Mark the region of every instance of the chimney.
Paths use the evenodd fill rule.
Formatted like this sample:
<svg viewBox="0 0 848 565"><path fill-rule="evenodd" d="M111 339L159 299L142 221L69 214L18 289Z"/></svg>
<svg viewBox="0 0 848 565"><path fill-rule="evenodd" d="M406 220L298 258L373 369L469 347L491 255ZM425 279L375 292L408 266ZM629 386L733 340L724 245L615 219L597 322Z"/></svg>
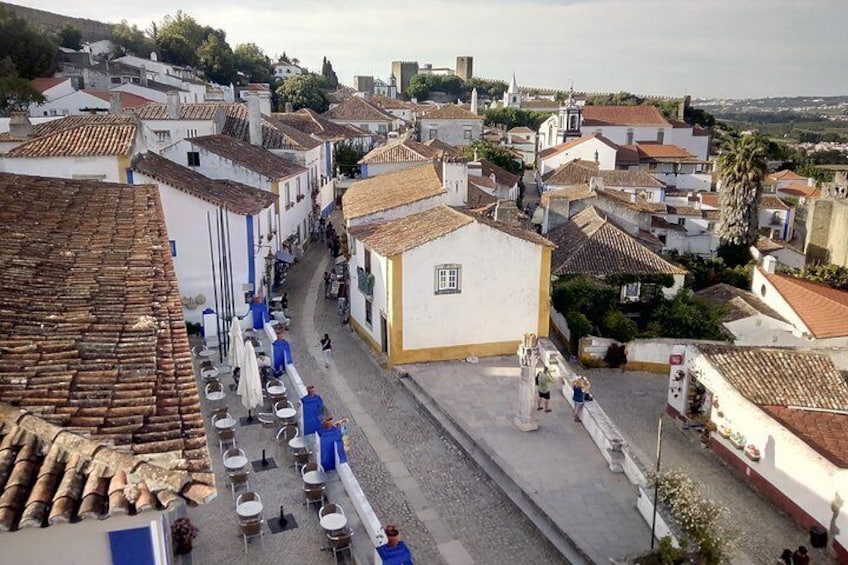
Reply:
<svg viewBox="0 0 848 565"><path fill-rule="evenodd" d="M16 139L25 139L30 138L33 134L33 128L26 112L18 111L11 113L9 125L9 131L11 136Z"/></svg>
<svg viewBox="0 0 848 565"><path fill-rule="evenodd" d="M252 145L262 146L262 134L260 100L255 92L250 92L247 97L249 136L249 140Z"/></svg>
<svg viewBox="0 0 848 565"><path fill-rule="evenodd" d="M148 79L145 66L143 64L139 66L140 76L140 85L144 87L148 87Z"/></svg>
<svg viewBox="0 0 848 565"><path fill-rule="evenodd" d="M259 97L259 103L260 113L263 115L270 115L272 111L271 102L271 95L269 91L259 91L254 94Z"/></svg>
<svg viewBox="0 0 848 565"><path fill-rule="evenodd" d="M123 107L122 109L121 93L116 91L110 91L110 102L109 113L113 115L119 115L122 113Z"/></svg>
<svg viewBox="0 0 848 565"><path fill-rule="evenodd" d="M770 274L775 274L776 260L773 256L767 255L763 257L763 261L762 266L764 272Z"/></svg>
<svg viewBox="0 0 848 565"><path fill-rule="evenodd" d="M179 119L181 114L180 109L180 96L178 91L167 91L167 108L168 118L175 120Z"/></svg>
<svg viewBox="0 0 848 565"><path fill-rule="evenodd" d="M292 113L293 111L293 106L291 102L286 102L284 106L284 112L287 113Z"/></svg>
<svg viewBox="0 0 848 565"><path fill-rule="evenodd" d="M815 187L816 185L816 179L812 177L809 177L807 180L807 186L810 187Z"/></svg>

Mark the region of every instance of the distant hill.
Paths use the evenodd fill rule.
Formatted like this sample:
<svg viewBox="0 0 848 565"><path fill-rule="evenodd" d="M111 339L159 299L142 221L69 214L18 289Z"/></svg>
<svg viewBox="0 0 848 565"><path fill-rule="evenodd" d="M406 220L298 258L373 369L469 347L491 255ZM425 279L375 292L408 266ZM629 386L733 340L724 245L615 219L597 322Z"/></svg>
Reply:
<svg viewBox="0 0 848 565"><path fill-rule="evenodd" d="M113 24L106 23L95 20L66 16L50 12L16 5L0 1L0 6L14 13L19 17L48 32L58 33L65 25L69 24L79 29L85 41L95 41L111 38Z"/></svg>

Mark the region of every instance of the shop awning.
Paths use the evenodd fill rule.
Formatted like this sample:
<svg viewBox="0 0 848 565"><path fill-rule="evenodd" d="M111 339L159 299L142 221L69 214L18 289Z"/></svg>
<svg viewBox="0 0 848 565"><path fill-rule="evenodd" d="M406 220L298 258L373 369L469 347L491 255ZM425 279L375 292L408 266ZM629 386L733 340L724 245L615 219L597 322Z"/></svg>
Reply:
<svg viewBox="0 0 848 565"><path fill-rule="evenodd" d="M275 257L276 260L291 264L294 263L294 258L289 252L282 250L276 252Z"/></svg>

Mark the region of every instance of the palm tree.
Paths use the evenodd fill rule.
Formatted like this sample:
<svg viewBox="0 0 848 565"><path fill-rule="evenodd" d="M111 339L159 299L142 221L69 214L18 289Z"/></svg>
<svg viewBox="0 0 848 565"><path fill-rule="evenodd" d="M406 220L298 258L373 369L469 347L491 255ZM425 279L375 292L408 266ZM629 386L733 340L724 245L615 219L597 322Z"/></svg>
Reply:
<svg viewBox="0 0 848 565"><path fill-rule="evenodd" d="M735 246L750 246L756 242L758 225L757 205L761 193L762 181L767 172L767 151L762 139L754 135L747 134L740 137L730 137L718 159L718 172L721 185L720 193L721 223L719 234L723 244Z"/></svg>

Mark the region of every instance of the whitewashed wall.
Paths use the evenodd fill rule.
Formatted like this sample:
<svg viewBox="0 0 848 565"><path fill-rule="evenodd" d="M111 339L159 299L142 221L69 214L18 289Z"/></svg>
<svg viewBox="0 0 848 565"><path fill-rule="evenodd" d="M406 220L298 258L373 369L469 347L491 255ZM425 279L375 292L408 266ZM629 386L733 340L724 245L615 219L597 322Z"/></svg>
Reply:
<svg viewBox="0 0 848 565"><path fill-rule="evenodd" d="M480 139L482 134L482 120L471 119L467 120L428 119L425 117L420 120L420 133L422 141L427 141L434 138L431 134L431 130L436 129L436 138L444 142L454 146L460 146L469 145L472 141ZM470 139L465 137L465 130L470 131Z"/></svg>
<svg viewBox="0 0 848 565"><path fill-rule="evenodd" d="M423 163L420 161L404 161L406 162L384 163L372 163L361 165L362 173L361 178L368 178L389 172L420 166Z"/></svg>
<svg viewBox="0 0 848 565"><path fill-rule="evenodd" d="M596 151L598 154L598 160L600 165L600 169L607 170L615 170L616 149L597 139L591 139L583 142L567 150L541 160L540 165L541 174L544 174L557 168L571 161L578 159L594 162Z"/></svg>
<svg viewBox="0 0 848 565"><path fill-rule="evenodd" d="M149 148L154 151L158 152L163 148L186 138L210 135L218 133L214 120L141 120L145 127L143 131ZM160 141L156 131L168 131L168 138Z"/></svg>
<svg viewBox="0 0 848 565"><path fill-rule="evenodd" d="M524 333L538 331L540 273L542 252L541 246L523 240L482 224L475 222L403 254L403 346L405 350L519 340ZM461 293L435 295L435 267L442 264L461 264Z"/></svg>
<svg viewBox="0 0 848 565"><path fill-rule="evenodd" d="M709 136L693 136L693 128L671 128L670 135L665 141L665 143L678 146L684 149L700 159L705 160L708 158L709 146Z"/></svg>
<svg viewBox="0 0 848 565"><path fill-rule="evenodd" d="M367 323L365 313L366 297L359 289L357 283L357 267L364 267L364 258L365 254L364 247L361 241L355 240L356 252L351 257L349 264L350 279L351 287L349 292L350 300L350 315L359 325L377 344L381 344L380 315L384 314L388 319L388 305L387 274L388 264L387 259L375 253L371 252L371 272L374 276L374 283L372 301L372 323Z"/></svg>
<svg viewBox="0 0 848 565"><path fill-rule="evenodd" d="M114 156L92 157L69 157L15 158L6 156L0 162L0 171L28 175L49 176L70 179L75 177L96 178L105 182L126 182L125 177L120 173L125 172L119 165L119 159Z"/></svg>

